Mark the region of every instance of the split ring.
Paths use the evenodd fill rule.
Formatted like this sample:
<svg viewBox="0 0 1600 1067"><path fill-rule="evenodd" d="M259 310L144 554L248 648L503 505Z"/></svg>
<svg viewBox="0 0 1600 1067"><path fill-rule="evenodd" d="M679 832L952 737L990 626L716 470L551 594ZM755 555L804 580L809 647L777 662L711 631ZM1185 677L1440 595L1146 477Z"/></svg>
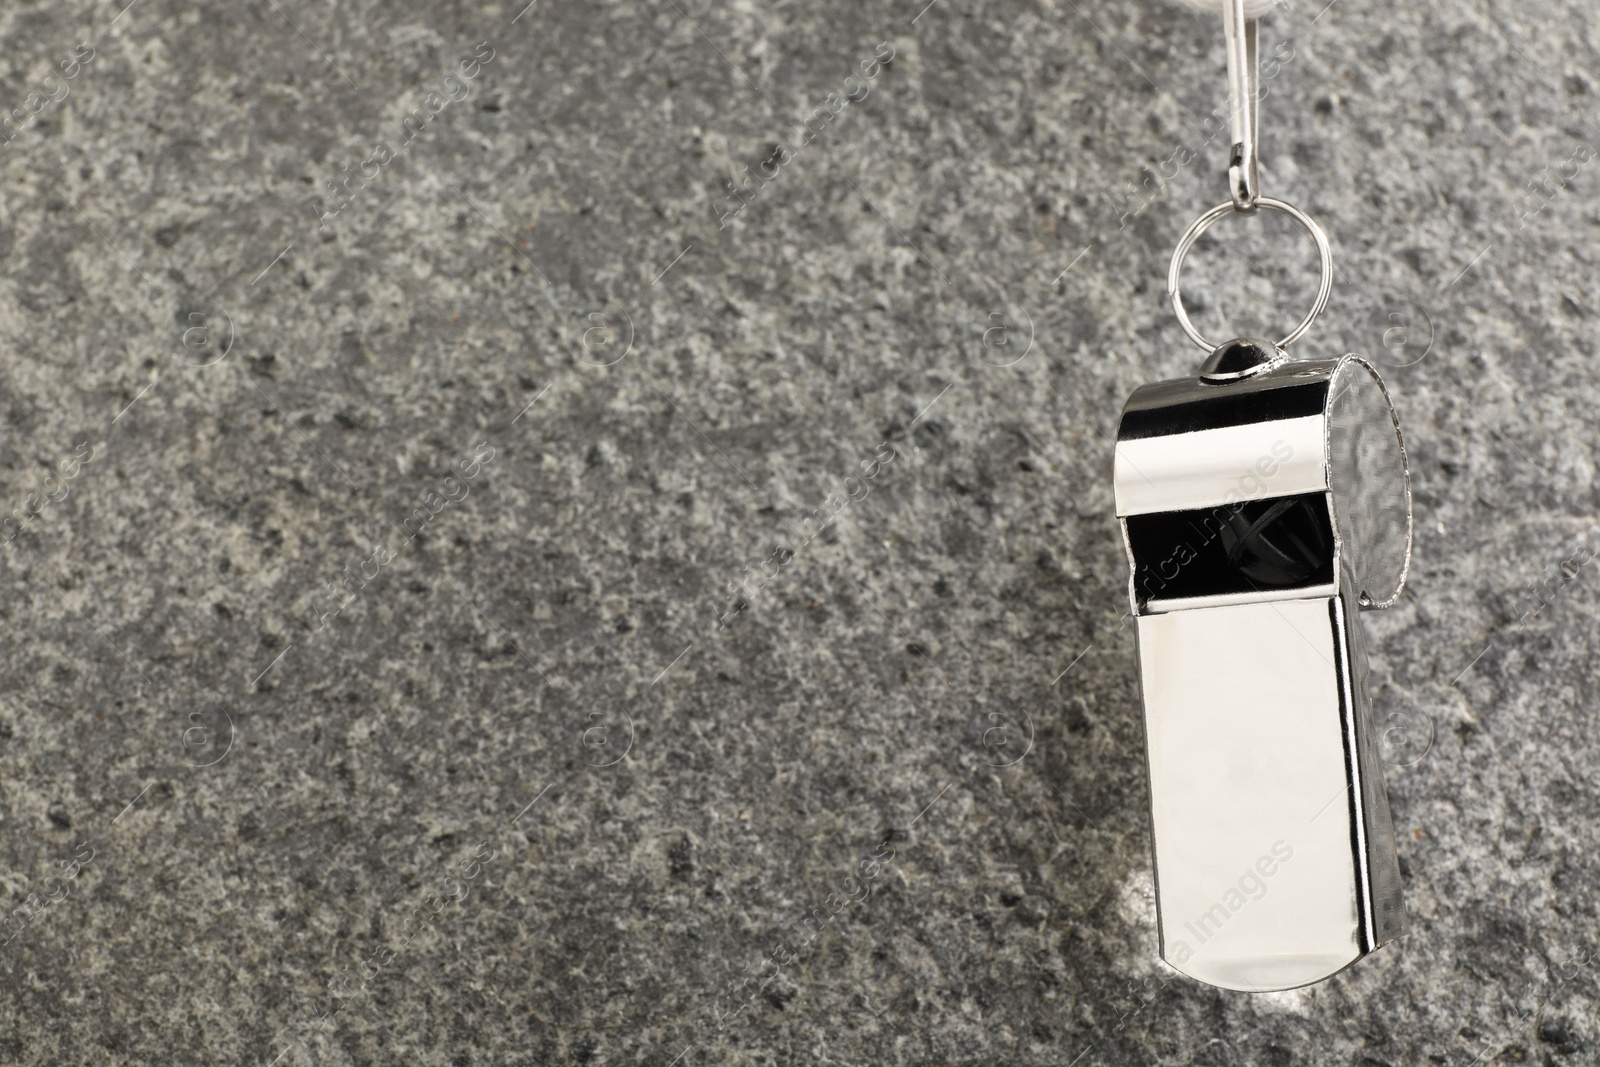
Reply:
<svg viewBox="0 0 1600 1067"><path fill-rule="evenodd" d="M1276 345L1285 348L1302 337L1325 307L1331 293L1333 274L1332 256L1327 236L1319 224L1303 212L1287 203L1273 198L1261 197L1256 200L1257 207L1281 213L1294 220L1309 234L1316 246L1320 260L1321 282L1312 308L1301 322ZM1172 308L1184 332L1196 344L1209 352L1217 347L1201 335L1192 323L1183 305L1180 288L1180 275L1185 258L1198 238L1221 218L1237 211L1231 199L1211 209L1197 219L1185 233L1175 249L1169 268L1167 287Z"/></svg>

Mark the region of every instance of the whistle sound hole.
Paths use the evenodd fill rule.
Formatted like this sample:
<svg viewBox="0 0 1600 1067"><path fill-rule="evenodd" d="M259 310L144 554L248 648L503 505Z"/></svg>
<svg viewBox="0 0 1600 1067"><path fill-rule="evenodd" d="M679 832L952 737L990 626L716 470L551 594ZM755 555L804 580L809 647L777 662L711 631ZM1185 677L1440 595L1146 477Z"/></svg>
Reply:
<svg viewBox="0 0 1600 1067"><path fill-rule="evenodd" d="M1167 600L1323 585L1333 581L1334 538L1325 493L1311 493L1194 510L1127 517L1126 524L1129 546L1133 556L1135 590L1141 605L1151 600Z"/></svg>
<svg viewBox="0 0 1600 1067"><path fill-rule="evenodd" d="M1333 546L1324 499L1319 496L1315 505L1304 497L1252 502L1239 506L1220 533L1228 567L1262 585L1278 588L1303 584L1321 571L1332 560Z"/></svg>

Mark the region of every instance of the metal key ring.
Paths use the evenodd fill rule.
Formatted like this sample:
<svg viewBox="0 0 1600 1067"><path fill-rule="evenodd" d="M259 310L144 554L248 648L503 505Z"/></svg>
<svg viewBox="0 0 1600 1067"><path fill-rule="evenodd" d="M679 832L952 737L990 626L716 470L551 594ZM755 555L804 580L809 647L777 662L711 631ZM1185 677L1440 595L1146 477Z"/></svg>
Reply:
<svg viewBox="0 0 1600 1067"><path fill-rule="evenodd" d="M1311 310L1299 324L1277 344L1279 348L1285 348L1302 337L1319 314L1324 310L1331 292L1333 273L1331 250L1325 232L1312 218L1286 202L1266 197L1259 197L1256 202L1258 207L1278 212L1291 218L1309 234L1316 246L1320 261L1321 283ZM1196 344L1207 351L1213 351L1216 346L1204 338L1193 325L1183 305L1180 288L1180 275L1185 258L1196 240L1221 218L1237 210L1231 199L1211 209L1197 219L1185 233L1175 249L1169 268L1167 287L1171 305L1185 334Z"/></svg>

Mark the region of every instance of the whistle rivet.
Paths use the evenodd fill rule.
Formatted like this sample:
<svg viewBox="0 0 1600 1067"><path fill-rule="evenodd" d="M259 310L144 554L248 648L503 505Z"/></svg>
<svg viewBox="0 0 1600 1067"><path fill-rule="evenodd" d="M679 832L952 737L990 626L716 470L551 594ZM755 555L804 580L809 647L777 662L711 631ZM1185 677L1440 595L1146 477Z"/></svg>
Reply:
<svg viewBox="0 0 1600 1067"><path fill-rule="evenodd" d="M1218 346L1201 366L1199 376L1205 382L1219 384L1246 379L1281 364L1286 358L1283 351L1269 342L1239 337Z"/></svg>

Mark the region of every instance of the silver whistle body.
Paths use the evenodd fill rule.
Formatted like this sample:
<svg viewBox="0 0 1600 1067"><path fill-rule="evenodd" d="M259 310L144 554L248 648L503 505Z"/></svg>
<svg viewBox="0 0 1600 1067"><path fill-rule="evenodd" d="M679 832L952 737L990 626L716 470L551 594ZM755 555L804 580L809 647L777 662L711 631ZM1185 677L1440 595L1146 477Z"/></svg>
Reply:
<svg viewBox="0 0 1600 1067"><path fill-rule="evenodd" d="M1287 362L1271 344L1235 341L1218 348L1196 378L1156 383L1136 390L1124 410L1115 457L1115 501L1132 568L1130 584L1145 718L1161 956L1185 975L1220 987L1253 991L1282 990L1325 979L1401 933L1403 918L1398 862L1372 719L1359 609L1387 606L1397 598L1410 562L1410 501L1403 445L1392 407L1375 369L1357 357Z"/></svg>

